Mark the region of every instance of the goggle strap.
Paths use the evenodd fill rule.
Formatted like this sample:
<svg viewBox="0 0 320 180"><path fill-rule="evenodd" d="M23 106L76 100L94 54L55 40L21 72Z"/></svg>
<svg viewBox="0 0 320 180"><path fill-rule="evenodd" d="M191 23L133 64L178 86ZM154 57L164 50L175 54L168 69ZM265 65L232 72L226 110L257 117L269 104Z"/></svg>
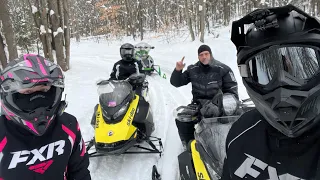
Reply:
<svg viewBox="0 0 320 180"><path fill-rule="evenodd" d="M248 69L246 64L241 64L239 65L238 66L238 67L241 77L249 77Z"/></svg>

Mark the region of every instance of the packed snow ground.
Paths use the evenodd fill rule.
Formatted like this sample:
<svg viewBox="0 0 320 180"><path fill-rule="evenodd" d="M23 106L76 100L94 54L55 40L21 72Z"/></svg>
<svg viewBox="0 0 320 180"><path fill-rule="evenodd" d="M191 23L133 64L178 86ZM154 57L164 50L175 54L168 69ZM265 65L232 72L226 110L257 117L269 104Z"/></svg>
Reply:
<svg viewBox="0 0 320 180"><path fill-rule="evenodd" d="M94 158L90 159L90 169L93 180L151 180L152 165L157 164L163 180L173 180L178 179L177 171L178 167L177 157L182 151L181 145L178 135L173 115L173 110L180 105L187 105L191 100L191 84L178 88L173 87L170 83L170 76L172 71L175 67L176 62L185 56L185 62L187 66L198 61L197 56L197 49L202 43L198 41L190 42L190 38L185 36L175 39L170 43L166 42L160 37L154 37L150 36L144 41L156 47L149 53L154 59L156 64L161 66L162 72L166 74L167 79L156 76L147 78L149 82L149 94L155 126L155 131L152 136L161 137L164 147L164 152L162 157L159 161L159 155L155 154L142 154L134 155L130 154L124 155ZM98 100L96 81L100 79L108 79L114 63L120 59L119 50L120 45L127 42L135 44L141 41L134 41L130 38L123 38L122 40L112 41L100 40L99 43L92 39L83 40L79 43L73 41L71 45L71 70L65 73L66 79L66 88L67 100L69 104L66 111L76 116L80 124L85 141L90 140L93 136L94 131L90 124L94 106L97 104ZM206 44L210 46L214 57L232 68L238 81L240 98L243 99L248 97L243 85L237 68L235 47L230 40L230 27L219 30L219 38L210 37L210 36L205 37Z"/></svg>

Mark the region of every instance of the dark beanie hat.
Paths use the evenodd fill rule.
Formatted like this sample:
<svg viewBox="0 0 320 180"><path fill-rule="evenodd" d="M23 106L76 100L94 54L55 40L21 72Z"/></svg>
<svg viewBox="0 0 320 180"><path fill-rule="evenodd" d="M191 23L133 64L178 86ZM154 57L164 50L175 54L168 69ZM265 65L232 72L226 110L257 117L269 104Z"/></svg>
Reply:
<svg viewBox="0 0 320 180"><path fill-rule="evenodd" d="M201 45L198 50L198 54L199 54L204 51L208 51L211 55L212 53L210 47L206 45Z"/></svg>

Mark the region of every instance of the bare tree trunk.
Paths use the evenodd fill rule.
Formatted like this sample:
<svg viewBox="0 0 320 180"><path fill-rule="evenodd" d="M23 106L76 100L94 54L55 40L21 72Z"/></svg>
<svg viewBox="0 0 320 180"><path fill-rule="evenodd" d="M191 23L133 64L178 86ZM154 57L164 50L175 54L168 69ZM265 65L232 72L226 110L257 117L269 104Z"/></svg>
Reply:
<svg viewBox="0 0 320 180"><path fill-rule="evenodd" d="M67 69L70 69L70 30L69 21L70 17L69 8L70 7L69 0L64 0L63 3L64 22L64 25L67 27L65 28L64 29L65 47L66 63Z"/></svg>
<svg viewBox="0 0 320 180"><path fill-rule="evenodd" d="M135 40L135 36L133 24L134 24L133 21L132 15L131 8L129 4L129 0L125 0L127 15L128 13L128 25L130 26L130 30L131 34Z"/></svg>
<svg viewBox="0 0 320 180"><path fill-rule="evenodd" d="M45 41L43 45L44 49L46 49L45 53L45 57L51 59L49 60L54 61L53 55L52 53L52 49L54 49L55 44L52 44L52 35L50 31L49 33L50 26L49 28L50 22L48 22L48 13L50 12L47 12L47 4L46 0L41 0L41 23L39 28L40 28L41 31L41 25L43 25L45 30L45 33L43 34L45 37ZM51 0L49 0L50 3Z"/></svg>
<svg viewBox="0 0 320 180"><path fill-rule="evenodd" d="M200 15L200 41L204 43L204 34L205 24L206 8L206 0L202 0L201 6L199 6L199 10L201 14Z"/></svg>
<svg viewBox="0 0 320 180"><path fill-rule="evenodd" d="M63 71L69 70L68 69L68 67L66 63L64 53L63 34L62 34L63 32L60 26L59 14L56 14L59 12L58 7L58 1L56 0L49 0L48 3L48 5L49 9L53 10L55 13L50 16L52 26L53 36L54 36L53 40L55 45L56 55L56 59L58 64L59 64Z"/></svg>
<svg viewBox="0 0 320 180"><path fill-rule="evenodd" d="M54 59L52 53L52 37L48 25L48 19L47 4L46 0L35 0L33 3L32 0L27 1L29 2L30 9L32 9L32 6L35 6L38 10L38 12L33 13L34 20L36 27L39 31L38 34L43 46L44 56L49 59L49 60L54 61Z"/></svg>
<svg viewBox="0 0 320 180"><path fill-rule="evenodd" d="M8 44L9 60L12 60L18 57L17 49L15 40L15 36L14 31L12 26L12 22L10 18L8 3L8 1L6 0L0 0L0 20L2 21L3 27L3 32L6 42L7 46Z"/></svg>
<svg viewBox="0 0 320 180"><path fill-rule="evenodd" d="M194 20L195 24L195 31L197 36L199 35L200 29L200 25L199 10L199 4L198 0L196 0L195 2L194 0L195 6L195 22Z"/></svg>
<svg viewBox="0 0 320 180"><path fill-rule="evenodd" d="M228 24L230 20L230 7L229 0L223 0L224 14L224 24L225 26L228 25Z"/></svg>
<svg viewBox="0 0 320 180"><path fill-rule="evenodd" d="M153 11L153 18L152 16L153 22L153 26L154 30L157 30L157 0L153 0L153 6L154 4Z"/></svg>
<svg viewBox="0 0 320 180"><path fill-rule="evenodd" d="M77 12L77 11L73 9L73 10L74 11L70 12L71 16L71 21L72 27L71 25L72 30L72 34L71 37L75 37L76 38L76 42L80 42L80 36L78 22L78 18L76 18ZM71 0L71 3L69 0L69 3L73 4L75 3L74 0ZM70 5L69 7L71 7Z"/></svg>
<svg viewBox="0 0 320 180"><path fill-rule="evenodd" d="M139 23L140 36L141 42L143 39L143 18L142 9L142 5L141 0L139 2L138 9L139 13L138 11Z"/></svg>
<svg viewBox="0 0 320 180"><path fill-rule="evenodd" d="M316 16L319 16L320 12L320 0L318 0L317 3L317 11Z"/></svg>
<svg viewBox="0 0 320 180"><path fill-rule="evenodd" d="M124 17L123 20L125 24L125 26L126 36L130 36L130 32L128 31L130 31L128 27L129 24L128 20L129 19Z"/></svg>
<svg viewBox="0 0 320 180"><path fill-rule="evenodd" d="M310 14L313 16L315 16L315 10L316 4L316 0L311 0L309 10L310 8Z"/></svg>
<svg viewBox="0 0 320 180"><path fill-rule="evenodd" d="M60 26L63 30L65 29L64 16L64 12L63 1L66 1L64 0L58 0L58 10L60 21ZM62 38L64 39L64 34L62 34Z"/></svg>
<svg viewBox="0 0 320 180"><path fill-rule="evenodd" d="M206 5L206 11L205 22L207 29L208 33L210 33L210 29L209 16L209 11L210 13L209 8L211 6Z"/></svg>
<svg viewBox="0 0 320 180"><path fill-rule="evenodd" d="M193 30L191 18L189 12L188 0L184 0L185 4L185 10L187 22L189 29L191 37L191 40L194 41L195 39L194 31Z"/></svg>
<svg viewBox="0 0 320 180"><path fill-rule="evenodd" d="M3 39L1 33L0 34L0 62L1 60L2 69L4 69L7 65L7 58L5 52L5 44L3 43Z"/></svg>
<svg viewBox="0 0 320 180"><path fill-rule="evenodd" d="M262 5L261 0L251 0L251 1L253 4L253 8L262 8ZM284 3L283 0L282 3Z"/></svg>

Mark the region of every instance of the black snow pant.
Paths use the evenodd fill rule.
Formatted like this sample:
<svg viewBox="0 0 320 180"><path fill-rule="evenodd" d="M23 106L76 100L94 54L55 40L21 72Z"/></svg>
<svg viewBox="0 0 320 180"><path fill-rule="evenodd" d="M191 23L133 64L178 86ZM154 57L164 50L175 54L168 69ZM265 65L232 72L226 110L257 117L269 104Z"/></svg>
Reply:
<svg viewBox="0 0 320 180"><path fill-rule="evenodd" d="M194 139L194 133L195 129L194 127L197 122L184 122L178 121L176 118L176 124L180 138L182 142L182 143L187 145L189 142L190 141Z"/></svg>
<svg viewBox="0 0 320 180"><path fill-rule="evenodd" d="M140 85L138 86L137 86L133 89L137 95L140 95L138 96L142 97L143 86L141 85Z"/></svg>

